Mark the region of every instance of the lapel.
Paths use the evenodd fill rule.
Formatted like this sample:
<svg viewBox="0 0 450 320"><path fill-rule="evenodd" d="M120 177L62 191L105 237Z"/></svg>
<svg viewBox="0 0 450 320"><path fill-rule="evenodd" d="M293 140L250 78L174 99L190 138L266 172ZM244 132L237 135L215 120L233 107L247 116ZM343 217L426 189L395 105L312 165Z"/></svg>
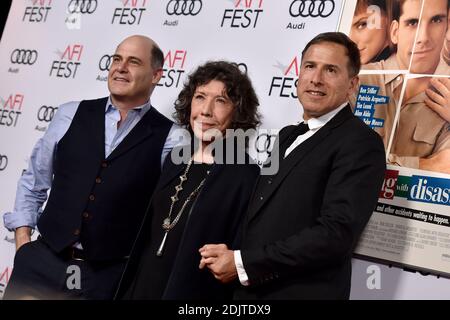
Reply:
<svg viewBox="0 0 450 320"><path fill-rule="evenodd" d="M157 187L156 186L156 190L159 190L164 187L176 178L179 180L178 177L181 176L182 172L185 170L186 166L185 165L181 166L177 166L172 163L172 161L168 160L170 158L170 154L168 154L166 160L163 170L160 177L160 180Z"/></svg>
<svg viewBox="0 0 450 320"><path fill-rule="evenodd" d="M187 163L184 163L184 165L177 165L172 162L171 157L172 153L174 153L178 156L184 160L185 152L191 148L191 145L188 146L184 145L182 146L175 146L167 155L165 160L163 164L161 175L155 190L159 190L163 188L172 181L176 176L178 181L178 178L184 171L186 167ZM189 156L186 160L190 159L191 152L189 152Z"/></svg>
<svg viewBox="0 0 450 320"><path fill-rule="evenodd" d="M123 140L113 151L107 158L109 160L116 158L129 150L138 144L142 142L148 138L152 134L151 124L151 120L154 109L153 110L153 106L136 125L128 134Z"/></svg>
<svg viewBox="0 0 450 320"><path fill-rule="evenodd" d="M313 136L306 140L298 146L290 153L286 159L280 159L280 166L277 174L269 177L260 177L256 190L256 194L253 200L253 204L250 210L248 220L249 221L254 218L264 205L268 201L272 195L280 186L285 179L295 166L302 162L303 159L314 150L314 148L324 141L334 128L340 125L345 121L353 116L352 112L349 105L348 105L343 109L324 126L317 131ZM282 155L288 146L281 147L283 143L290 134L286 134L285 138L280 138L280 153L276 152L271 155L276 156ZM265 183L271 178L272 184ZM287 133L292 133L292 129L287 132ZM260 200L260 196L263 196L263 200Z"/></svg>

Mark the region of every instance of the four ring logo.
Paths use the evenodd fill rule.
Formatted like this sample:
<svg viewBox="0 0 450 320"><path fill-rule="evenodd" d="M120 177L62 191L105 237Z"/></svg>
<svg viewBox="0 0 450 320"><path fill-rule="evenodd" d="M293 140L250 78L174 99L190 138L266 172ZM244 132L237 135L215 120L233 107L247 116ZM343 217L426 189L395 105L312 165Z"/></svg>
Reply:
<svg viewBox="0 0 450 320"><path fill-rule="evenodd" d="M50 122L52 119L58 108L44 105L39 108L37 115L38 120L41 121Z"/></svg>
<svg viewBox="0 0 450 320"><path fill-rule="evenodd" d="M97 0L71 0L68 5L68 13L72 14L75 13L86 13L91 14L96 10L97 6Z"/></svg>
<svg viewBox="0 0 450 320"><path fill-rule="evenodd" d="M11 63L16 64L33 65L36 61L38 57L38 53L36 50L18 49L14 49L16 50L12 51L10 59Z"/></svg>
<svg viewBox="0 0 450 320"><path fill-rule="evenodd" d="M110 55L104 54L99 61L99 64L98 64L100 71L109 71L110 66L112 61L112 56Z"/></svg>
<svg viewBox="0 0 450 320"><path fill-rule="evenodd" d="M289 8L290 15L293 17L299 17L297 16L306 17L320 17L324 18L330 16L333 12L335 8L335 4L334 0L294 0L291 4Z"/></svg>
<svg viewBox="0 0 450 320"><path fill-rule="evenodd" d="M249 73L248 72L248 69L246 64L244 63L238 63L237 66L240 70L242 72L245 74Z"/></svg>
<svg viewBox="0 0 450 320"><path fill-rule="evenodd" d="M8 164L8 157L5 155L1 155L0 153L0 171L1 171L5 170Z"/></svg>
<svg viewBox="0 0 450 320"><path fill-rule="evenodd" d="M194 16L196 15L201 11L202 7L202 1L200 0L170 0L167 5L166 8L166 13L169 15L186 15L184 16L190 15Z"/></svg>

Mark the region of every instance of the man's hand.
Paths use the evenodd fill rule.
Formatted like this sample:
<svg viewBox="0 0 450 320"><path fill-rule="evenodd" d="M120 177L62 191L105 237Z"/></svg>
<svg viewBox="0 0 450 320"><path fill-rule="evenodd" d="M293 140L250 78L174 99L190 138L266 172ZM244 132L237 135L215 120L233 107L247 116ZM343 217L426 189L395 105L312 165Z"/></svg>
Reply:
<svg viewBox="0 0 450 320"><path fill-rule="evenodd" d="M431 88L426 89L425 92L427 96L424 100L425 104L431 109L441 116L445 121L450 122L450 78L432 78L430 81Z"/></svg>
<svg viewBox="0 0 450 320"><path fill-rule="evenodd" d="M421 158L419 161L419 168L425 170L440 172L450 174L450 149L444 149L432 155L431 157L427 158Z"/></svg>
<svg viewBox="0 0 450 320"><path fill-rule="evenodd" d="M208 244L200 248L199 251L202 257L200 263L199 268L202 269L206 267L209 269L216 279L223 283L227 283L232 281L237 278L237 271L235 266L234 257L234 253L231 249L230 251L225 244Z"/></svg>
<svg viewBox="0 0 450 320"><path fill-rule="evenodd" d="M16 228L15 232L15 236L16 252L18 251L21 246L31 241L31 228L29 227L24 227L26 226L22 227Z"/></svg>

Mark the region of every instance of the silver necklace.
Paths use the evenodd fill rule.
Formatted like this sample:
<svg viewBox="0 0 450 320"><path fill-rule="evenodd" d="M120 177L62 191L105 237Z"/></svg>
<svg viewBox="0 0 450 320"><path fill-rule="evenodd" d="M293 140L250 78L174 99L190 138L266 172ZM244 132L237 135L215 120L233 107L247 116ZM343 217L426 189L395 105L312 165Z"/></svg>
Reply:
<svg viewBox="0 0 450 320"><path fill-rule="evenodd" d="M158 256L162 256L165 244L169 231L175 227L188 203L197 196L200 190L206 181L206 176L199 184L191 193L186 199L178 213L172 221L171 219L173 210L175 203L179 200L178 195L183 189L182 185L188 179L187 174L193 162L193 158L191 158L183 174L179 177L180 181L178 185L175 186L175 194L171 198L171 203L168 215L163 222L162 227L165 232L164 236L156 254ZM209 175L209 169L206 174Z"/></svg>

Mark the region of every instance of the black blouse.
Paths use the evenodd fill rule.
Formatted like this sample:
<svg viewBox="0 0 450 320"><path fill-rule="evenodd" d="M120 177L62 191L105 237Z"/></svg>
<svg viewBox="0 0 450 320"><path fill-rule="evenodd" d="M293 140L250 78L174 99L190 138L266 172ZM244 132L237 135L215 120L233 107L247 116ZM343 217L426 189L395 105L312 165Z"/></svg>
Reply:
<svg viewBox="0 0 450 320"><path fill-rule="evenodd" d="M151 299L158 300L162 298L174 264L178 249L184 233L190 231L185 229L192 205L195 201L196 197L187 204L176 225L169 231L166 239L162 256L156 255L166 232L162 228L163 220L168 217L171 203L171 198L175 193L175 186L180 183L179 175L166 186L154 194L151 206L151 230L145 244L139 263L136 276L133 283L124 296L125 299ZM200 184L202 180L206 178L211 166L210 164L200 163L193 163L190 168L187 174L187 179L182 185L182 189L178 194L179 199L175 204L171 216L171 221L173 221L187 198ZM183 173L187 164L180 164L179 167L183 166L182 173Z"/></svg>

